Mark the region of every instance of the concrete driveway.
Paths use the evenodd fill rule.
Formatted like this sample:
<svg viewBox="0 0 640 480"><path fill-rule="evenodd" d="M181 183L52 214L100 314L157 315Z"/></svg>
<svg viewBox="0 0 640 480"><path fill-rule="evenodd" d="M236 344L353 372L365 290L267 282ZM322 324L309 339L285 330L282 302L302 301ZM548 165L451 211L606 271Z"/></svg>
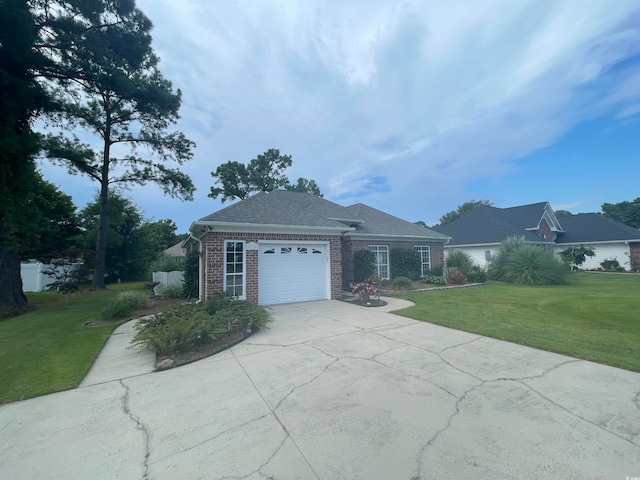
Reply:
<svg viewBox="0 0 640 480"><path fill-rule="evenodd" d="M275 320L272 326L222 354L186 366L151 374L152 355L125 350L128 328L113 336L81 388L0 407L0 478L13 479L308 479L419 480L430 479L624 479L640 477L640 374L562 356L403 318L376 308L364 308L333 300L272 307ZM402 301L393 300L387 309L403 306Z"/></svg>

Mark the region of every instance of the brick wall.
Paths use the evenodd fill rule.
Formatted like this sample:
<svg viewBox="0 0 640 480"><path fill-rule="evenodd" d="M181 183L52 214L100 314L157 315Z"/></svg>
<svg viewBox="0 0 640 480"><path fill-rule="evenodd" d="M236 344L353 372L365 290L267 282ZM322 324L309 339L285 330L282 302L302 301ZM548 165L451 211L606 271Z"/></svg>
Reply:
<svg viewBox="0 0 640 480"><path fill-rule="evenodd" d="M630 269L633 271L640 271L640 242L629 243L630 253Z"/></svg>
<svg viewBox="0 0 640 480"><path fill-rule="evenodd" d="M223 292L224 282L224 241L229 240L243 240L248 243L263 240L296 241L307 241L330 242L330 274L331 298L341 298L342 294L341 243L340 237L335 235L268 234L217 232L206 233L202 238L203 250L203 272L202 276L203 296L206 299ZM258 250L246 250L245 255L245 275L246 301L253 303L258 303Z"/></svg>
<svg viewBox="0 0 640 480"><path fill-rule="evenodd" d="M418 241L404 242L398 242L363 240L354 240L349 237L343 237L342 253L343 269L343 288L349 290L354 280L354 271L353 256L355 252L368 249L369 245L386 245L389 249L389 255L393 249L413 249L414 246L421 245L430 245L431 268L442 267L444 264L444 244L440 242L432 243ZM389 265L391 278L393 278L393 273Z"/></svg>

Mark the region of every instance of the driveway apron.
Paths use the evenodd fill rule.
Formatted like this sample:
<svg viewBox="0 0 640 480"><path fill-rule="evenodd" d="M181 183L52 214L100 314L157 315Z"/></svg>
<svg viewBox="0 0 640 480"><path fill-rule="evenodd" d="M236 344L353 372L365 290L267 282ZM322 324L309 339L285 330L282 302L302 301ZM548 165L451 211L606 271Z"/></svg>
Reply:
<svg viewBox="0 0 640 480"><path fill-rule="evenodd" d="M309 479L417 480L434 479L615 479L640 478L640 374L412 320L388 312L411 304L390 298L388 307L368 308L338 301L321 301L270 307L275 322L242 343L215 356L172 370L149 373L149 352L125 362L127 328L111 338L87 380L77 389L0 406L0 478L21 479Z"/></svg>

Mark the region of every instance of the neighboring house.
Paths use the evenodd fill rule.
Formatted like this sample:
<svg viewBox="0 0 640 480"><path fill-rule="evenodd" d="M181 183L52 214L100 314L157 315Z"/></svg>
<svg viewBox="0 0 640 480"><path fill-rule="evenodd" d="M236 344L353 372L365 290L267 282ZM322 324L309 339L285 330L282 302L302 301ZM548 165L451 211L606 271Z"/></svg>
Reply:
<svg viewBox="0 0 640 480"><path fill-rule="evenodd" d="M564 216L557 217L547 201L535 204L505 208L486 206L480 206L449 224L433 229L453 238L444 248L462 250L468 253L476 264L486 268L491 259L497 252L501 242L512 236L524 237L526 241L544 246L556 254L570 246L587 246L595 248L596 256L588 258L581 268L586 269L594 269L600 267L600 262L607 259L617 259L626 270L640 270L640 231L596 213Z"/></svg>
<svg viewBox="0 0 640 480"><path fill-rule="evenodd" d="M164 250L164 254L169 256L174 257L179 261L184 261L186 257L186 250L181 245L185 242L182 240L174 245Z"/></svg>
<svg viewBox="0 0 640 480"><path fill-rule="evenodd" d="M195 248L201 252L200 267L200 297L205 299L222 292L255 303L264 305L321 299L340 298L344 289L353 283L353 255L356 251L367 249L375 253L377 273L385 280L393 277L389 260L391 250L398 248L416 249L421 254L423 274L427 273L432 267L442 266L445 243L449 238L445 235L390 215L363 204L344 207L317 196L305 193L277 190L269 193L261 192L194 222L190 228L190 238L183 243L183 248Z"/></svg>

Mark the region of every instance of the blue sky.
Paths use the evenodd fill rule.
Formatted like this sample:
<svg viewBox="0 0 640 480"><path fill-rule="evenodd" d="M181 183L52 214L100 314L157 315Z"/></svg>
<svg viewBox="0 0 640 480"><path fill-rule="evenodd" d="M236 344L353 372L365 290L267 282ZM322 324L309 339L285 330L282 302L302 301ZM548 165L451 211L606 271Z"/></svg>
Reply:
<svg viewBox="0 0 640 480"><path fill-rule="evenodd" d="M213 182L210 172L229 160L247 162L271 147L294 158L287 174L292 181L300 177L316 180L327 199L346 205L362 202L410 221L436 222L443 214L472 199L486 199L500 208L543 201L575 213L599 211L601 204L640 198L640 3L636 0L490 0L474 1L398 0L304 1L272 0L137 0L138 7L153 21L154 48L161 58L161 70L184 95L178 128L197 143L194 159L183 167L197 186L195 201L184 203L166 196L155 186L136 187L126 192L150 219L172 218L184 233L191 222L227 205L207 197ZM83 207L93 196L98 185L45 163L42 172Z"/></svg>

